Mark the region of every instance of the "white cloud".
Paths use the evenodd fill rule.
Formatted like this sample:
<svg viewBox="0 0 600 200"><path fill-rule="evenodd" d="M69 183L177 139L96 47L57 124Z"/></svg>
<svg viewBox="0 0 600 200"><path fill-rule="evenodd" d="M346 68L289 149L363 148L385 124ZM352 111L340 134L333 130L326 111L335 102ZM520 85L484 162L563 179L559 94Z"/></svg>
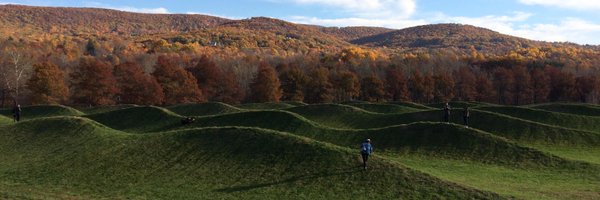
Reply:
<svg viewBox="0 0 600 200"><path fill-rule="evenodd" d="M217 17L221 18L230 19L238 20L241 19L245 19L242 17L231 16L219 15L209 13L197 12L187 12L184 14L193 15L205 15Z"/></svg>
<svg viewBox="0 0 600 200"><path fill-rule="evenodd" d="M0 5L23 5L19 3L7 2L0 2Z"/></svg>
<svg viewBox="0 0 600 200"><path fill-rule="evenodd" d="M155 8L138 8L126 6L112 6L107 4L96 2L85 2L82 4L86 7L102 8L111 9L129 12L141 13L162 14L167 14L171 13L167 9L163 7Z"/></svg>
<svg viewBox="0 0 600 200"><path fill-rule="evenodd" d="M600 1L596 0L519 0L519 2L528 5L536 5L549 6L563 8L581 10L600 10Z"/></svg>
<svg viewBox="0 0 600 200"><path fill-rule="evenodd" d="M358 16L365 17L385 17L394 16L398 18L407 18L415 14L417 7L416 0L273 0L280 2L293 2L298 4L315 5L322 5L330 7L339 8L343 12L351 13Z"/></svg>
<svg viewBox="0 0 600 200"><path fill-rule="evenodd" d="M351 26L368 26L381 27L394 28L398 29L403 28L427 24L427 21L423 20L400 19L396 18L361 18L355 17L345 18L325 19L313 17L297 16L292 16L289 20L296 23L306 24L310 24L326 26L336 26L340 27Z"/></svg>
<svg viewBox="0 0 600 200"><path fill-rule="evenodd" d="M566 18L556 23L536 24L527 24L526 22L533 14L518 12L511 16L486 16L474 18L464 17L454 17L441 15L432 21L432 23L445 23L449 22L454 23L468 24L486 28L505 34L536 40L556 42L573 42L581 44L600 44L600 38L596 37L600 34L600 25L589 21L575 18Z"/></svg>

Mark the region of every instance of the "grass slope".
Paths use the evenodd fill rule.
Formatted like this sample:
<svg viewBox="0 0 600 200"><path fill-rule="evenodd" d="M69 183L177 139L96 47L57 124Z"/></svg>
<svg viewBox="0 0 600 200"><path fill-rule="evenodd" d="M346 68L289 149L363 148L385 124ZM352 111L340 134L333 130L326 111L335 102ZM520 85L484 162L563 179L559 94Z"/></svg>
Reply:
<svg viewBox="0 0 600 200"><path fill-rule="evenodd" d="M357 157L352 150L284 133L255 128L241 128L231 127L196 129L141 135L124 133L110 129L87 119L76 117L55 117L28 121L0 130L0 151L4 152L0 160L0 194L7 198L29 198L37 196L78 199L101 198L124 199L132 198L145 199L283 199L295 198L318 199L349 199L359 197L379 199L501 199L496 194L470 189L442 181L402 167L378 157L372 159L371 170L364 172L358 167Z"/></svg>
<svg viewBox="0 0 600 200"><path fill-rule="evenodd" d="M565 160L542 153L533 149L524 148L502 138L486 133L453 125L448 125L441 123L419 123L375 129L334 129L315 123L295 114L283 111L255 111L199 118L192 126L196 127L249 126L287 132L350 148L356 148L356 144L368 137L378 141L378 150L406 153L416 153L476 160L486 162L516 166L565 166L569 164ZM515 153L521 157L514 157Z"/></svg>
<svg viewBox="0 0 600 200"><path fill-rule="evenodd" d="M347 104L349 105L366 110L367 111L378 113L388 114L393 113L405 113L421 111L424 109L418 109L413 107L397 105L395 104L388 104L368 103L350 103L352 104Z"/></svg>
<svg viewBox="0 0 600 200"><path fill-rule="evenodd" d="M11 118L10 118L0 115L0 126L3 125L5 125L13 123L13 119Z"/></svg>
<svg viewBox="0 0 600 200"><path fill-rule="evenodd" d="M85 116L114 129L134 133L142 133L162 131L179 125L182 117L164 108L149 106L142 106L138 107L133 107Z"/></svg>
<svg viewBox="0 0 600 200"><path fill-rule="evenodd" d="M180 115L185 116L199 116L212 115L230 113L239 112L243 110L223 103L217 102L208 102L210 103L192 104L186 104L178 105L167 107L169 110Z"/></svg>
<svg viewBox="0 0 600 200"><path fill-rule="evenodd" d="M271 102L269 103L255 103L243 104L235 107L237 107L241 109L259 110L272 109L284 109L294 107L296 106L291 104L280 102Z"/></svg>
<svg viewBox="0 0 600 200"><path fill-rule="evenodd" d="M35 119L36 118L56 116L77 116L84 115L84 113L76 109L70 107L59 105L42 105L38 106L26 106L22 107L22 111L21 120ZM0 114L4 115L8 117L12 118L12 109L4 109L0 110Z"/></svg>
<svg viewBox="0 0 600 200"><path fill-rule="evenodd" d="M576 129L586 130L589 131L600 132L600 117L586 116L554 112L542 110L521 107L509 106L492 106L490 107L478 107L477 110L484 110L492 112L504 114L519 118L533 121L552 125Z"/></svg>
<svg viewBox="0 0 600 200"><path fill-rule="evenodd" d="M600 116L600 107L596 105L590 104L584 104L564 103L553 103L551 104L532 105L531 108L546 110L556 112L566 113L573 114L589 116Z"/></svg>

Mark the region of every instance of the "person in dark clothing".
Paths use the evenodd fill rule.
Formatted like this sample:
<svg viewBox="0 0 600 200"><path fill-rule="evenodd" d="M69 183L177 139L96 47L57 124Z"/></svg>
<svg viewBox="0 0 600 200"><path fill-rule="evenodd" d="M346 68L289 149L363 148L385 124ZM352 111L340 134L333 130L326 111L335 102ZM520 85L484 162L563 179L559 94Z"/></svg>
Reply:
<svg viewBox="0 0 600 200"><path fill-rule="evenodd" d="M466 128L469 128L469 122L470 112L469 107L465 107L463 111L463 121Z"/></svg>
<svg viewBox="0 0 600 200"><path fill-rule="evenodd" d="M370 139L366 139L361 145L361 154L363 162L363 169L366 170L367 168L367 162L370 155L373 151L373 148L371 144L371 140Z"/></svg>
<svg viewBox="0 0 600 200"><path fill-rule="evenodd" d="M12 113L13 111L13 118L15 122L19 122L21 117L21 112L22 112L21 108L19 104L16 104L15 107L14 106Z"/></svg>
<svg viewBox="0 0 600 200"><path fill-rule="evenodd" d="M194 123L196 119L193 117L187 117L183 119L181 119L181 123L182 125L186 125Z"/></svg>
<svg viewBox="0 0 600 200"><path fill-rule="evenodd" d="M447 123L449 123L450 113L451 107L450 109L449 103L446 103L444 109L443 108L444 112L444 121Z"/></svg>

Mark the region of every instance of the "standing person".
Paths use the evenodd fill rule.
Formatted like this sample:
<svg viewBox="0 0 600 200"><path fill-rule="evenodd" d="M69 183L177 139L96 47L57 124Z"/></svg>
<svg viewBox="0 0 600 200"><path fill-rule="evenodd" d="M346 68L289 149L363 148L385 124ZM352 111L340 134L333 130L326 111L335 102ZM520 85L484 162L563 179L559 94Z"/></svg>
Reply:
<svg viewBox="0 0 600 200"><path fill-rule="evenodd" d="M371 144L371 140L370 139L366 139L364 143L362 143L361 148L361 154L363 162L363 169L366 170L367 168L367 162L370 155L373 151L373 148Z"/></svg>
<svg viewBox="0 0 600 200"><path fill-rule="evenodd" d="M444 109L443 108L444 112L444 121L447 123L449 123L450 112L451 108L450 109L449 103L446 103Z"/></svg>
<svg viewBox="0 0 600 200"><path fill-rule="evenodd" d="M466 128L469 128L469 124L467 123L469 123L470 111L468 106L464 108L463 113L463 121Z"/></svg>
<svg viewBox="0 0 600 200"><path fill-rule="evenodd" d="M13 109L13 118L15 122L19 122L20 120L22 110L21 109L20 104L16 104L16 105Z"/></svg>

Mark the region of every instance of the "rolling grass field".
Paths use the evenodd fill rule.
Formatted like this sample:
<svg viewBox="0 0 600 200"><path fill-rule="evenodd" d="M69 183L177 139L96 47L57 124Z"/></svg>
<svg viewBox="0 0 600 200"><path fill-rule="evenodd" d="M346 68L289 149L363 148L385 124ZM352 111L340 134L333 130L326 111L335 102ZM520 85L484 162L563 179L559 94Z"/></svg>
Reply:
<svg viewBox="0 0 600 200"><path fill-rule="evenodd" d="M469 102L452 102L451 123L442 122L441 104L422 105L404 102L374 104L363 102L309 105L296 102L249 104L235 106L214 102L163 107L127 105L77 109L64 106L32 106L23 108L23 120L17 124L12 121L10 110L0 110L0 199L600 199L600 124L596 105L576 104L547 104L522 107L502 106ZM358 147L365 138L371 138L376 149L367 170L362 170ZM470 128L462 125L461 109L464 105L472 108ZM196 117L196 123L181 125L180 120L189 116Z"/></svg>

